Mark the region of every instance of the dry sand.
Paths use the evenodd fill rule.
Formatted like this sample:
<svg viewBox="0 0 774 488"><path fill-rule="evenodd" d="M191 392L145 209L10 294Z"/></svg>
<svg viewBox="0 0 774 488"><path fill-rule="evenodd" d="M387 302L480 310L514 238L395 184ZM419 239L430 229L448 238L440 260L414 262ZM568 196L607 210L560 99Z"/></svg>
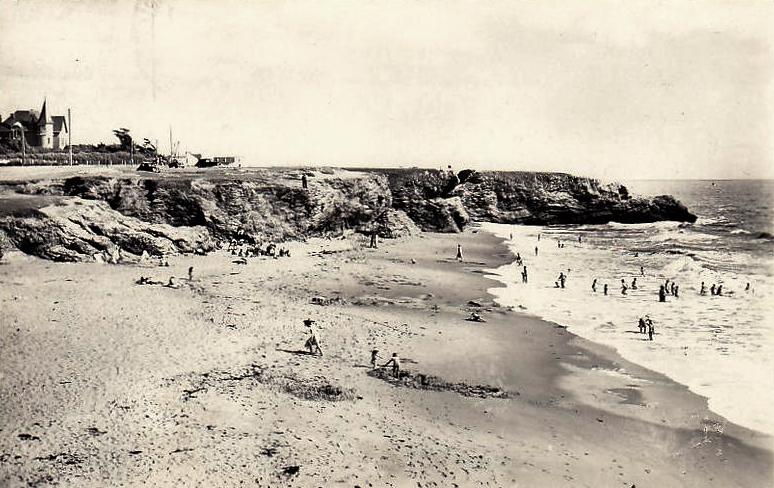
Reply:
<svg viewBox="0 0 774 488"><path fill-rule="evenodd" d="M0 486L399 486L638 486L772 486L771 438L733 425L707 410L705 400L663 376L622 360L612 350L581 340L560 327L494 305L485 290L496 285L484 273L511 259L506 249L493 236L473 231L460 235L429 234L367 250L358 238L293 244L293 258L252 260L241 266L228 254L174 257L169 268L147 265L60 264L12 253L0 267ZM413 379L394 382L372 373L368 364L371 348L380 349L380 364L397 351ZM307 316L317 320L324 357L310 356L302 352ZM164 281L176 275L181 288L135 285L140 274ZM475 384L501 388L508 396L482 394ZM325 306L310 303L313 296L342 299ZM480 311L487 323L465 321L472 310ZM459 241L466 258L462 264L453 259ZM420 374L432 376L426 381L441 388L422 387ZM188 266L194 266L194 281L186 280Z"/></svg>

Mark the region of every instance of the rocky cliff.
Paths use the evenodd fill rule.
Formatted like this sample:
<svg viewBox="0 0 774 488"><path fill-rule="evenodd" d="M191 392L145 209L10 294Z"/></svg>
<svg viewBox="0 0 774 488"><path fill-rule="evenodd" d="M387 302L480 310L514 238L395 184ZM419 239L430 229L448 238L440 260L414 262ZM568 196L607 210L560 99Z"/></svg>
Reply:
<svg viewBox="0 0 774 488"><path fill-rule="evenodd" d="M381 170L388 179L393 198L393 206L406 212L422 229L446 232L461 229L468 220L535 225L597 223L619 222L624 223L643 223L667 220L693 222L697 219L686 207L672 197L665 195L649 198L630 195L625 186L618 184L603 184L596 180L559 173L511 172L478 172L466 170L456 174L439 170Z"/></svg>
<svg viewBox="0 0 774 488"><path fill-rule="evenodd" d="M11 246L44 258L67 261L90 260L99 255L114 255L117 249L130 255L163 255L179 252L206 252L217 247L217 242L239 237L249 241L278 241L339 233L346 229L379 233L383 238L409 235L418 231L458 232L471 220L504 223L543 224L602 223L613 221L631 223L665 220L694 221L696 217L670 196L647 198L631 196L623 185L604 185L595 180L554 173L449 172L420 170L377 170L306 172L310 185L302 189L299 170L214 171L179 171L162 174L145 174L129 171L36 181L6 182L0 185L0 246Z"/></svg>

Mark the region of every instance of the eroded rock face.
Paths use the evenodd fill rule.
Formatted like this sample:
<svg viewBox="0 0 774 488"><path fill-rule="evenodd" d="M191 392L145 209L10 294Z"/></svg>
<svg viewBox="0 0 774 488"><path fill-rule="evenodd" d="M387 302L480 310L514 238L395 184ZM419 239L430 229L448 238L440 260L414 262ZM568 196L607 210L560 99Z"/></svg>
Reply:
<svg viewBox="0 0 774 488"><path fill-rule="evenodd" d="M215 248L215 242L203 226L176 227L166 224L152 224L122 214L112 209L104 202L65 197L55 204L41 208L38 215L16 216L5 216L0 219L0 228L14 246L26 253L57 261L92 261L96 255L111 254L120 248L122 252L140 256L143 252L158 256L198 250L206 252Z"/></svg>
<svg viewBox="0 0 774 488"><path fill-rule="evenodd" d="M539 225L619 222L624 223L642 223L668 220L693 222L697 219L687 208L671 196L646 197L632 197L623 185L601 183L596 180L557 173L501 172L477 172L465 169L455 176L446 171L414 170L386 170L394 196L394 206L404 211L424 230L451 232L459 231L468 220L491 222ZM449 213L456 214L458 218L450 217Z"/></svg>
<svg viewBox="0 0 774 488"><path fill-rule="evenodd" d="M404 169L318 174L310 178L309 188L301 188L299 171L265 170L233 174L198 172L160 175L90 176L43 182L19 182L5 188L16 196L9 211L0 212L0 237L22 250L48 259L72 261L92 259L93 254L121 248L125 253L140 254L144 251L158 255L214 249L216 241L242 237L249 241L290 240L354 229L388 238L415 234L419 231L460 232L469 221L530 224L639 223L669 220L692 222L697 218L671 196L631 197L625 187L557 173L497 172L462 171L456 175L448 171ZM31 206L26 201L38 202Z"/></svg>

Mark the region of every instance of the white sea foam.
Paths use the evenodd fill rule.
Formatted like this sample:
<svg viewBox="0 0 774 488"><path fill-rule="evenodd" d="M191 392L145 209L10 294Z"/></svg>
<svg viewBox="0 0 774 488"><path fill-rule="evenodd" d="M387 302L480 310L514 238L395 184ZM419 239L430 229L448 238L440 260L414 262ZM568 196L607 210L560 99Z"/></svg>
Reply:
<svg viewBox="0 0 774 488"><path fill-rule="evenodd" d="M765 264L760 266L761 274L736 274L740 269L756 269L753 257L730 253L721 249L682 255L651 252L637 255L627 249L628 244L646 245L631 237L620 239L605 233L605 229L628 231L646 226L597 226L595 231L588 228L562 229L486 224L483 228L505 239L513 252L520 253L528 269L529 283L521 283L521 269L512 263L493 271L507 287L490 290L500 304L525 307L527 312L564 325L580 336L615 347L623 357L669 376L707 398L714 411L741 425L774 435L774 419L770 414L770 391L774 381L774 328L765 304L772 295L772 281ZM647 314L654 320L657 334L653 343L637 332L637 319ZM658 303L658 288L667 278L679 284L679 298L668 297L667 303ZM723 284L724 296L699 296L699 286L703 280L708 290L712 284ZM673 234L674 226L645 224L653 231ZM554 288L560 271L567 275L566 288ZM621 278L629 288L625 296L621 294ZM596 293L590 289L594 278L598 280ZM653 235L643 235L641 239L651 243ZM602 294L604 283L609 285L608 296ZM637 281L637 290L630 288L634 277ZM557 238L566 244L558 249ZM540 248L538 257L533 251L536 245ZM583 243L577 243L577 235L582 235ZM645 275L640 276L640 266L644 267ZM744 291L749 281L752 290ZM539 231L543 238L536 242Z"/></svg>

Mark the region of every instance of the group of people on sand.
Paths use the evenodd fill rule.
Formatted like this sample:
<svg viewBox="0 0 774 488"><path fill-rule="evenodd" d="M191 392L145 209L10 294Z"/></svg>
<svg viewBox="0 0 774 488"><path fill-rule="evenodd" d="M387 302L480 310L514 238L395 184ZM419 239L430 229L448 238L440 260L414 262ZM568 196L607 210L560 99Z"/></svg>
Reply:
<svg viewBox="0 0 774 488"><path fill-rule="evenodd" d="M175 277L171 276L167 283L160 281L154 280L152 277L140 276L140 278L135 281L136 284L141 285L160 285L171 288L179 288L179 283L175 279ZM188 272L188 280L189 282L193 281L194 273L194 267L189 265ZM165 266L169 266L168 262Z"/></svg>
<svg viewBox="0 0 774 488"><path fill-rule="evenodd" d="M243 240L232 239L230 242L227 250L233 255L246 258L251 257L257 257L261 256L278 258L281 257L291 257L290 250L280 247L278 248L276 244L271 242L265 244L260 242L252 244L247 243Z"/></svg>

